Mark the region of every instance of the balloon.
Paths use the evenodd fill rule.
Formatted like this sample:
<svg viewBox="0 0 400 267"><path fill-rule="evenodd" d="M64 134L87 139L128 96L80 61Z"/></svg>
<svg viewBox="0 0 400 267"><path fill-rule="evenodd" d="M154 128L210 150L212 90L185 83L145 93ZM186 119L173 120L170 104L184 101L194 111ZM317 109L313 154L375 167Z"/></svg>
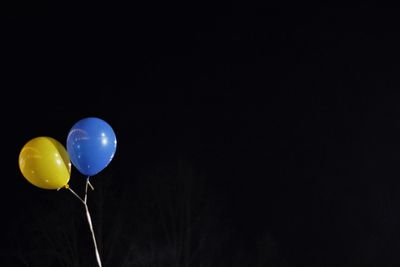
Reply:
<svg viewBox="0 0 400 267"><path fill-rule="evenodd" d="M37 137L32 139L25 144L19 154L19 167L22 174L30 183L40 188L47 189L58 189L67 186L71 173L71 163L67 152L63 145L56 140L50 137Z"/></svg>
<svg viewBox="0 0 400 267"><path fill-rule="evenodd" d="M73 126L69 132L67 139L67 150L70 156L73 165L83 174L89 176L93 176L101 171L110 163L114 156L116 149L117 143L115 134L110 125L103 120L93 117L89 117L80 120L76 123Z"/></svg>

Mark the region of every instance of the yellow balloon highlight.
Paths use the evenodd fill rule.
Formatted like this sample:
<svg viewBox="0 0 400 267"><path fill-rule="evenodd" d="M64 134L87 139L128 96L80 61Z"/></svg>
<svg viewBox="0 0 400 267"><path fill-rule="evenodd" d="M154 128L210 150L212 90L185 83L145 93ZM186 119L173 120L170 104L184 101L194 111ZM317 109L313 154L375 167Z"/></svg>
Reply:
<svg viewBox="0 0 400 267"><path fill-rule="evenodd" d="M68 185L71 173L71 164L69 156L63 145L56 140L50 137L37 137L27 142L23 147L19 155L19 168L25 178L32 184L40 188L47 189L59 189Z"/></svg>

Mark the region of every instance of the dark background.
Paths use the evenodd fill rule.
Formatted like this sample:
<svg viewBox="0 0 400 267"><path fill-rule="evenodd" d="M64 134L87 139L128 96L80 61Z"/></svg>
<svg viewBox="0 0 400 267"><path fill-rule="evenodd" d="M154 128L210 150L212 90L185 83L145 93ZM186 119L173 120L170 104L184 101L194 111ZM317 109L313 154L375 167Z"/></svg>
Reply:
<svg viewBox="0 0 400 267"><path fill-rule="evenodd" d="M26 141L38 136L50 136L65 144L68 131L77 120L89 116L101 117L112 126L117 136L118 145L115 157L109 166L92 180L96 190L89 196L104 266L400 266L400 199L399 164L400 134L398 77L400 44L398 10L381 8L369 3L352 8L338 9L315 6L265 7L240 4L144 3L125 4L97 3L62 4L13 2L2 6L1 29L1 108L2 187L0 198L2 213L1 256L2 266L95 266L93 250L82 207L67 191L48 191L33 187L23 177L18 168L18 153ZM85 178L73 168L70 184L81 194Z"/></svg>

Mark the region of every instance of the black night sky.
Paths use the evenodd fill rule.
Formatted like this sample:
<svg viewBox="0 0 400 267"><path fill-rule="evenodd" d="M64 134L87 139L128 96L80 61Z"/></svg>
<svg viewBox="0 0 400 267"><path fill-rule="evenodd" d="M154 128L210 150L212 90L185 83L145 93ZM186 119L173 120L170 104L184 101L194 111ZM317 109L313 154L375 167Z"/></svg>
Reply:
<svg viewBox="0 0 400 267"><path fill-rule="evenodd" d="M142 3L129 4L94 3L86 4L12 3L1 6L1 132L2 164L0 266L97 266L83 207L75 197L66 190L57 191L40 189L28 183L18 169L18 155L23 145L36 136L51 136L65 145L68 132L75 122L89 116L102 118L114 128L118 142L116 154L109 166L91 180L95 188L89 195L89 204L104 266L184 266L188 267L303 266L400 266L400 111L399 72L400 46L398 9L382 9L370 3L347 9L302 6L252 6L244 4ZM77 192L82 193L85 178L73 167L70 184Z"/></svg>

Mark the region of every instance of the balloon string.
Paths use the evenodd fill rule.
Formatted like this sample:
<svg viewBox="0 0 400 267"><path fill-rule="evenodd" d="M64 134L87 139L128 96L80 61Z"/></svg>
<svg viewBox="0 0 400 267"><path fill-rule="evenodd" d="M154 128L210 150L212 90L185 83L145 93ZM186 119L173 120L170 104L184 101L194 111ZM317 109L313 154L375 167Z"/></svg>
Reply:
<svg viewBox="0 0 400 267"><path fill-rule="evenodd" d="M87 202L87 192L88 186L90 183L89 181L90 177L89 175L86 181L85 190L84 205L86 210L86 214L89 226L91 232L94 245L97 262L99 266L100 267L102 267L102 265L99 252L97 246L97 244L94 231L93 228L91 217L88 207ZM93 188L92 185L91 187Z"/></svg>
<svg viewBox="0 0 400 267"><path fill-rule="evenodd" d="M69 191L73 193L85 206L85 203L83 199L75 192L69 187L66 187Z"/></svg>
<svg viewBox="0 0 400 267"><path fill-rule="evenodd" d="M90 180L90 176L88 176L87 179L87 183L90 187L93 192L94 188L90 182L89 178Z"/></svg>
<svg viewBox="0 0 400 267"><path fill-rule="evenodd" d="M87 192L89 180L89 176L86 181L85 188L85 189L84 204L87 205Z"/></svg>
<svg viewBox="0 0 400 267"><path fill-rule="evenodd" d="M87 191L89 183L89 178L88 176L85 187L85 195L83 200L78 194L74 192L71 188L67 187L67 189L71 192L84 204L86 212L86 215L91 233L95 249L96 259L99 267L102 267L102 265L99 252L97 246L95 235L93 228L91 216L88 208L87 201Z"/></svg>

